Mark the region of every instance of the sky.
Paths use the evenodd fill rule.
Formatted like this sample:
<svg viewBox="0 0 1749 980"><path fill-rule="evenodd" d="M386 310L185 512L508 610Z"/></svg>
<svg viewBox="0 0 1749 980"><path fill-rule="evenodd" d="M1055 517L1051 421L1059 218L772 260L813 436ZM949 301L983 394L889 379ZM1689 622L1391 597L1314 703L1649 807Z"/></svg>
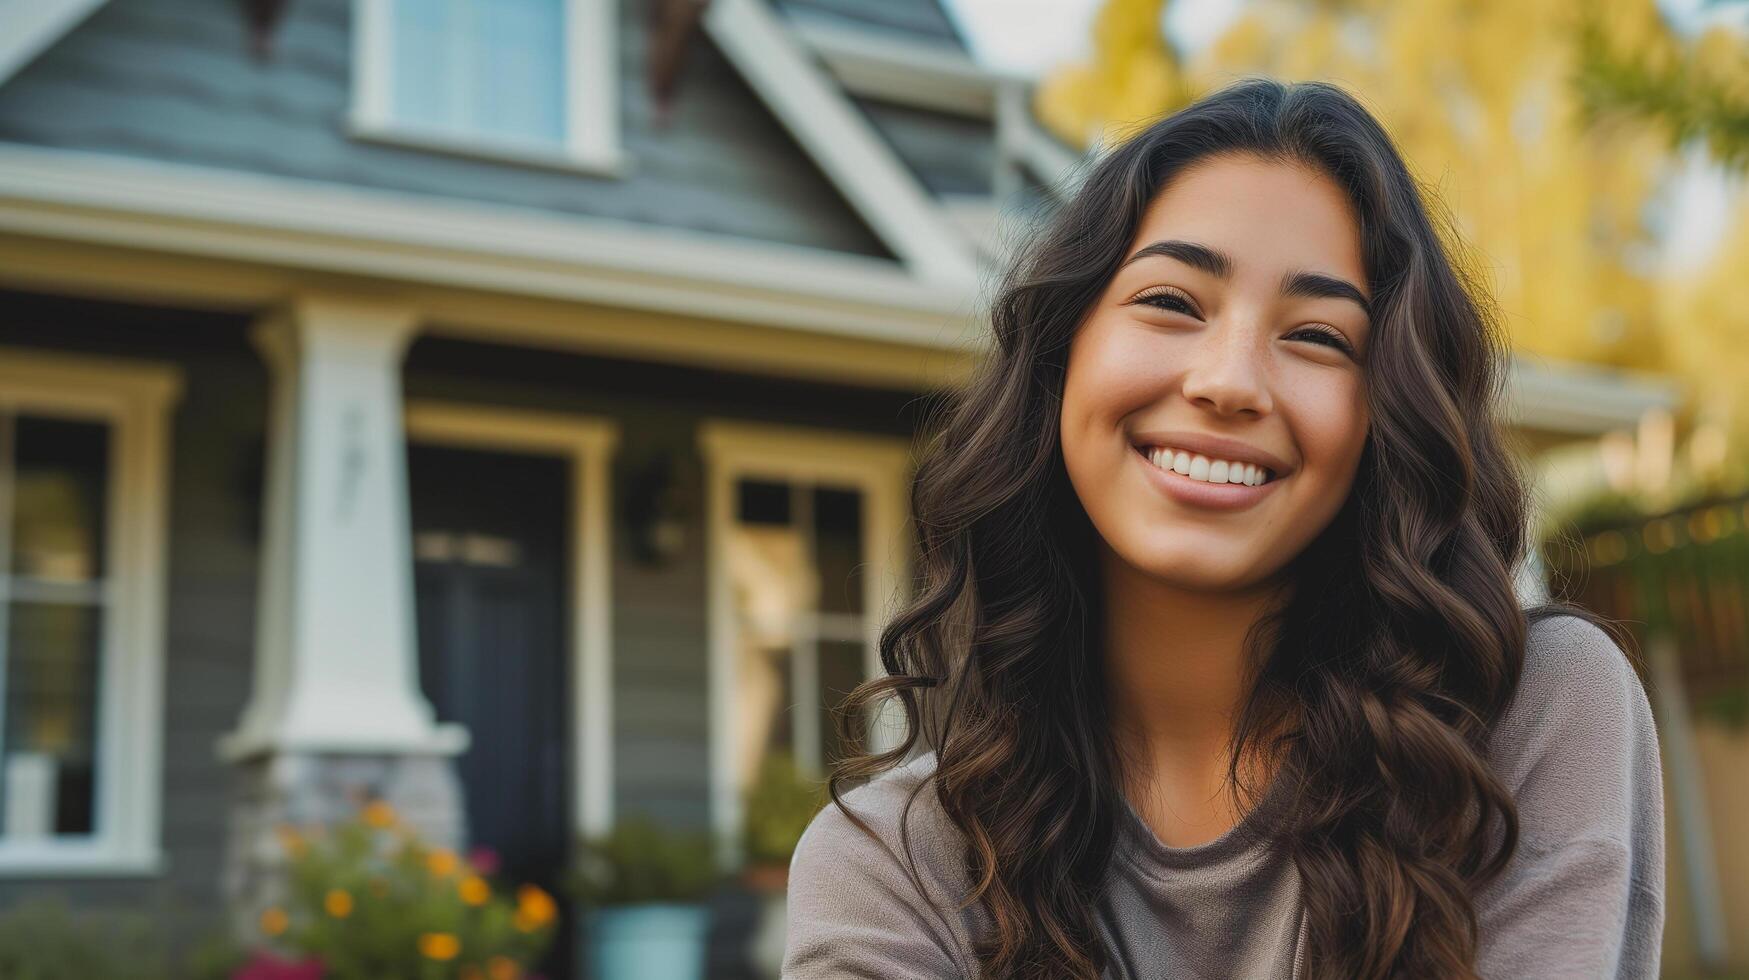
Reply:
<svg viewBox="0 0 1749 980"><path fill-rule="evenodd" d="M1006 73L1035 78L1058 66L1085 59L1090 51L1091 20L1103 0L942 0L965 34L974 56L988 67ZM1744 178L1730 176L1706 160L1702 152L1687 153L1681 177L1672 182L1665 200L1667 227L1663 260L1670 271L1696 265L1706 258L1729 230L1731 199L1746 193ZM1242 13L1246 0L1177 0L1171 3L1162 28L1182 50L1195 51L1216 39ZM1749 3L1710 3L1706 0L1657 0L1680 30L1691 34L1716 21L1734 23L1749 31Z"/></svg>

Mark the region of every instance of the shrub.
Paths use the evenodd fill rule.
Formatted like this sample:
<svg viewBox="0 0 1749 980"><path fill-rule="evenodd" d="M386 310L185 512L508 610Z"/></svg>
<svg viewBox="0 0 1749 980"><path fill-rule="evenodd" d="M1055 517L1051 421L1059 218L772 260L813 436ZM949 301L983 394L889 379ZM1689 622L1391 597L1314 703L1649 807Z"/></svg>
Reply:
<svg viewBox="0 0 1749 980"><path fill-rule="evenodd" d="M744 831L745 855L750 864L787 866L798 841L811 820L827 800L824 783L804 776L789 753L774 752L767 755L762 763L757 777L747 796Z"/></svg>
<svg viewBox="0 0 1749 980"><path fill-rule="evenodd" d="M582 841L577 867L572 877L573 890L581 901L598 906L656 902L690 902L702 899L716 883L718 877L710 835L703 832L671 831L647 816L635 815L622 819L608 835Z"/></svg>
<svg viewBox="0 0 1749 980"><path fill-rule="evenodd" d="M0 916L0 979L19 980L169 980L169 952L151 922L144 917L109 913L74 912L63 899L34 899L8 909Z"/></svg>
<svg viewBox="0 0 1749 980"><path fill-rule="evenodd" d="M521 976L550 943L558 910L550 894L527 884L512 892L489 881L485 871L448 850L429 846L401 824L386 803L368 805L358 818L325 831L304 834L288 828L281 837L290 857L287 903L263 911L258 925L273 947L294 957L288 968L313 960L321 964L323 980L506 980Z"/></svg>

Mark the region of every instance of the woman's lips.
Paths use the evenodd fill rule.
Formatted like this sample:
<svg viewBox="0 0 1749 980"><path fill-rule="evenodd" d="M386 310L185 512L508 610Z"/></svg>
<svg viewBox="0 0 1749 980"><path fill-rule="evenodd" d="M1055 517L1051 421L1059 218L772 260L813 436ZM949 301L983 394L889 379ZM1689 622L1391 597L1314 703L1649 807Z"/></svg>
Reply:
<svg viewBox="0 0 1749 980"><path fill-rule="evenodd" d="M1188 476L1157 466L1146 457L1140 448L1132 447L1132 455L1145 470L1145 477L1161 492L1173 500L1189 506L1213 510L1241 510L1252 506L1272 491L1284 478L1278 477L1256 486L1240 484L1216 484L1192 479Z"/></svg>

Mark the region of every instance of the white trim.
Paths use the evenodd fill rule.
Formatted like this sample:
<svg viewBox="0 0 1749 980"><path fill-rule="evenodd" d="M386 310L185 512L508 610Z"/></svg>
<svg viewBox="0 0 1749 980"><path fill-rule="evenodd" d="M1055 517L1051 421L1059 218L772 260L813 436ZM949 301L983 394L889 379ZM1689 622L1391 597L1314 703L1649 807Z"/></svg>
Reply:
<svg viewBox="0 0 1749 980"><path fill-rule="evenodd" d="M891 612L890 604L901 584L909 581L908 510L906 487L914 467L908 440L828 430L707 419L699 424L697 442L706 466L707 617L709 644L710 775L711 815L721 856L731 864L739 862L744 788L734 785L737 761L733 736L738 709L733 686L737 640L734 607L725 560L726 535L733 516L735 480L748 476L854 485L864 493L864 608L865 676L880 675L879 634ZM897 722L891 701L873 727L871 742L876 749L891 746Z"/></svg>
<svg viewBox="0 0 1749 980"><path fill-rule="evenodd" d="M940 349L962 350L973 341L979 297L970 283L927 283L890 262L822 250L619 222L195 166L123 159L110 155L0 143L0 231L318 271L726 319Z"/></svg>
<svg viewBox="0 0 1749 980"><path fill-rule="evenodd" d="M180 372L170 365L52 354L12 347L0 348L0 409L104 420L111 426L105 612L102 631L96 808L92 838L81 840L0 841L0 877L72 873L132 875L157 873L163 863L160 843L166 570L171 410L181 390Z"/></svg>
<svg viewBox="0 0 1749 980"><path fill-rule="evenodd" d="M260 317L253 336L272 370L271 410L252 692L234 731L220 738L219 753L232 762L275 753L456 754L466 749L468 732L460 725L439 723L417 683L417 644L401 380L403 352L417 328L416 311L402 303L338 292L296 294Z"/></svg>
<svg viewBox="0 0 1749 980"><path fill-rule="evenodd" d="M840 89L831 84L764 0L712 0L703 17L705 28L727 57L867 223L916 275L935 281L975 285L980 271L972 249L940 212L920 183Z"/></svg>
<svg viewBox="0 0 1749 980"><path fill-rule="evenodd" d="M107 0L0 0L0 86L4 84L19 71L107 2Z"/></svg>
<svg viewBox="0 0 1749 980"><path fill-rule="evenodd" d="M349 135L358 138L531 165L572 169L599 176L620 176L628 169L619 136L618 91L618 16L616 0L564 0L565 44L564 143L548 149L512 141L462 133L425 131L393 118L393 0L353 0L352 67L355 80L346 126Z"/></svg>
<svg viewBox="0 0 1749 980"><path fill-rule="evenodd" d="M982 66L955 44L922 42L899 34L853 27L839 19L799 9L787 11L787 19L794 33L818 55L840 84L853 93L875 99L988 119L994 114L995 91L1009 76Z"/></svg>
<svg viewBox="0 0 1749 980"><path fill-rule="evenodd" d="M617 422L583 416L491 408L427 401L410 401L405 412L409 440L466 447L559 455L570 461L572 484L569 611L574 628L570 640L573 718L573 809L577 830L584 835L600 835L610 830L614 812L613 739L610 458L620 440Z"/></svg>
<svg viewBox="0 0 1749 980"><path fill-rule="evenodd" d="M1636 427L1646 411L1656 408L1673 409L1682 402L1681 388L1675 380L1650 373L1629 371L1569 361L1558 361L1515 352L1508 371L1503 416L1510 426L1585 437Z"/></svg>

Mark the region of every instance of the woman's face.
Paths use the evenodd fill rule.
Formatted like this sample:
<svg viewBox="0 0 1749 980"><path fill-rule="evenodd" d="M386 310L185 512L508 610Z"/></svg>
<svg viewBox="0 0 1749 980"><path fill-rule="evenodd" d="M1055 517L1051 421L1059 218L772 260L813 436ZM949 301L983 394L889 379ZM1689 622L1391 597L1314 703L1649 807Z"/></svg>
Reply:
<svg viewBox="0 0 1749 980"><path fill-rule="evenodd" d="M1370 300L1357 221L1343 191L1325 175L1304 166L1237 154L1205 158L1177 175L1149 206L1126 258L1071 343L1059 426L1066 471L1085 510L1111 552L1152 578L1192 591L1230 591L1267 582L1327 526L1348 496L1365 443L1368 419L1361 361L1368 351Z"/></svg>

